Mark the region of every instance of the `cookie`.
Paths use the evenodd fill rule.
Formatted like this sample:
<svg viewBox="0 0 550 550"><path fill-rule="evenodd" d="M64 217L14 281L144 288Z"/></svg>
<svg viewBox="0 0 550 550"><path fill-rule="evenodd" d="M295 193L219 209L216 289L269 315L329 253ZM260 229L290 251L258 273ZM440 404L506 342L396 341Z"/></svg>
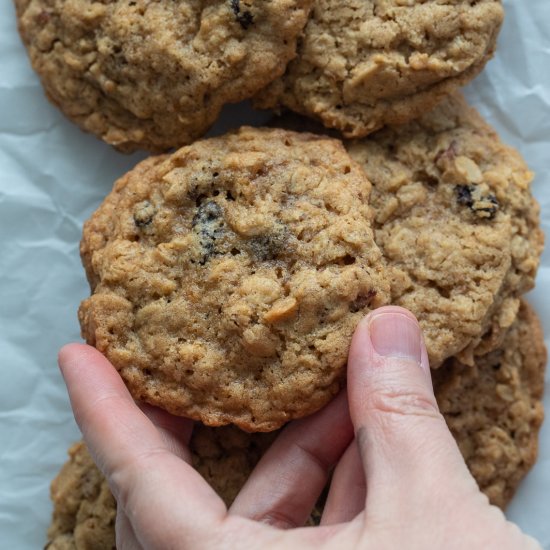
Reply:
<svg viewBox="0 0 550 550"><path fill-rule="evenodd" d="M449 2L434 0L415 2L392 0L317 0L298 46L298 55L288 66L284 75L256 95L256 105L262 108L285 107L302 114L314 117L328 127L338 129L348 138L362 137L388 124L405 123L423 114L444 97L476 76L494 52L497 35L503 19L501 0L456 0Z"/></svg>
<svg viewBox="0 0 550 550"><path fill-rule="evenodd" d="M474 478L493 504L503 507L509 502L521 480L536 461L538 432L543 419L542 396L546 355L540 323L531 308L523 302L516 322L508 333L504 347L478 359L475 366L470 367L453 358L441 369L432 373L435 391L439 406ZM54 503L54 517L48 533L50 542L49 550L81 549L100 550L114 548L114 521L117 503L110 496L107 484L93 463L84 444L80 442L70 449L70 459L52 484L52 499ZM229 506L276 434L247 434L232 427L212 428L197 426L192 438L193 464ZM316 507L309 522L317 525L323 509Z"/></svg>
<svg viewBox="0 0 550 550"><path fill-rule="evenodd" d="M416 121L400 127L384 129L367 138L346 144L350 154L364 169L373 186L371 204L375 211L375 239L384 256L391 281L392 303L408 308L417 316L424 332L432 367L437 367L448 357L460 354L463 362L474 364L474 354L481 355L498 346L517 314L520 296L532 288L543 246L543 235L539 225L539 207L531 193L530 184L533 176L518 153L501 143L495 131L486 124L477 112L469 107L461 96L455 95L448 98L434 110Z"/></svg>
<svg viewBox="0 0 550 550"><path fill-rule="evenodd" d="M81 304L79 315L83 337L111 360L135 398L213 426L233 423L248 431L269 431L322 407L342 387L350 339L359 320L370 310L388 302L389 287L371 228L372 211L368 205L370 185L361 168L352 161L340 142L326 138L271 129L244 128L235 133L195 143L169 156L147 159L116 183L112 192L84 227L81 254L93 295Z"/></svg>
<svg viewBox="0 0 550 550"><path fill-rule="evenodd" d="M69 460L63 467L51 484L50 493L54 508L52 522L48 530L48 543L45 548L49 550L115 550L115 536L116 502L104 477L93 461L84 443L80 442L73 445L69 450Z"/></svg>
<svg viewBox="0 0 550 550"><path fill-rule="evenodd" d="M208 2L196 0L161 0L154 2L143 0L98 2L91 0L15 0L21 36L28 50L32 65L39 75L49 99L83 129L94 134L123 151L131 151L137 148L162 151L189 143L203 134L216 119L223 105L240 101L251 96L283 72L287 63L295 54L297 37L305 25L312 0L215 0Z"/></svg>
<svg viewBox="0 0 550 550"><path fill-rule="evenodd" d="M466 366L456 359L449 360L444 367L432 373L435 391L440 410L456 440L469 469L479 486L492 503L502 508L510 501L520 482L536 461L538 448L538 433L544 417L542 401L544 386L544 374L547 358L542 329L536 314L526 303L522 301L517 320L508 332L501 348L476 359L474 367Z"/></svg>
<svg viewBox="0 0 550 550"><path fill-rule="evenodd" d="M48 530L48 550L115 550L115 534L116 502L110 491L108 483L94 463L83 441L73 445L69 450L69 459L51 484L51 497L54 507L52 522ZM196 425L190 444L193 465L229 507L262 455L272 442L275 434L248 434L232 427L225 427L214 429Z"/></svg>
<svg viewBox="0 0 550 550"><path fill-rule="evenodd" d="M191 443L193 465L223 500L229 508L254 468L273 441L278 432L248 434L232 426L212 428L198 424L194 430Z"/></svg>

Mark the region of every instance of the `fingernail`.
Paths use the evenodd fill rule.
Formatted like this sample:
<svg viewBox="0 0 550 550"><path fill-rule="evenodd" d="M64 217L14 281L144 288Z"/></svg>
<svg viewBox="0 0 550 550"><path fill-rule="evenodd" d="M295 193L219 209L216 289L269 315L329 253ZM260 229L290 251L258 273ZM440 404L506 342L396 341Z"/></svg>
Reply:
<svg viewBox="0 0 550 550"><path fill-rule="evenodd" d="M370 337L373 348L380 356L403 358L411 360L421 364L421 334L420 329L416 321L403 314L395 312L389 313L374 313L371 318L369 324Z"/></svg>

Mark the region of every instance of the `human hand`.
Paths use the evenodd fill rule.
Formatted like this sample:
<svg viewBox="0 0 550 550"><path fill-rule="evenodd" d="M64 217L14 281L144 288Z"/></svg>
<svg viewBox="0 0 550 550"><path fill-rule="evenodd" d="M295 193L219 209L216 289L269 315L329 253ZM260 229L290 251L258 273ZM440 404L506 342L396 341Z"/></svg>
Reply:
<svg viewBox="0 0 550 550"><path fill-rule="evenodd" d="M348 361L348 391L311 417L290 423L266 453L229 510L190 464L189 441L193 422L145 405L142 410L135 404L116 371L100 353L88 346L73 344L61 349L59 361L70 395L75 416L94 459L107 478L117 501L117 548L122 549L300 548L423 549L533 549L541 547L507 520L477 488L439 411L433 393L426 351L416 319L406 310L391 306L375 310L360 323L353 338ZM302 527L334 466L330 491L319 527Z"/></svg>

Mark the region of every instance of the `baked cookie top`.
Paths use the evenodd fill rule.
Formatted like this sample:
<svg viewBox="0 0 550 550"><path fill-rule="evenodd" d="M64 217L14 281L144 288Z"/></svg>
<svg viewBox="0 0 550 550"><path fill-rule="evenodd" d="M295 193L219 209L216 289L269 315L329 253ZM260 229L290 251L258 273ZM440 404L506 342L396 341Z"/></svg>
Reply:
<svg viewBox="0 0 550 550"><path fill-rule="evenodd" d="M539 321L528 305L522 304L517 320L510 330L504 347L478 359L474 367L465 366L456 359L449 359L445 367L433 373L434 387L439 406L474 478L493 504L503 508L512 497L521 480L536 461L538 432L543 418L542 398L546 353ZM69 451L70 459L52 483L51 492L54 508L52 523L48 531L49 541L48 550L71 550L83 548L107 550L115 547L115 527L116 503L110 494L107 483L91 459L83 442L74 445ZM271 443L276 434L248 434L233 427L212 428L196 425L190 444L194 466L229 506L259 460ZM323 510L317 506L309 523L317 521Z"/></svg>
<svg viewBox="0 0 550 550"><path fill-rule="evenodd" d="M21 36L28 50L33 67L39 74L49 99L83 129L95 134L121 150L130 151L139 148L160 151L186 144L201 136L216 119L223 105L248 98L283 72L287 63L295 54L297 37L305 25L312 0L213 0L206 2L202 0L110 0L101 2L92 0L15 0Z"/></svg>
<svg viewBox="0 0 550 550"><path fill-rule="evenodd" d="M501 143L497 135L461 97L457 95L448 98L434 110L416 121L400 127L384 129L365 139L347 143L348 152L364 169L373 186L370 203L375 211L375 239L385 258L392 288L392 303L408 308L417 316L424 332L432 367L437 367L448 357L462 352L462 361L473 364L473 353L482 354L497 346L516 316L521 294L532 288L543 245L543 235L539 225L539 208L530 191L531 173L518 153Z"/></svg>
<svg viewBox="0 0 550 550"><path fill-rule="evenodd" d="M468 0L407 2L398 0L317 0L298 46L298 55L288 66L284 75L256 95L257 106L265 108L286 107L299 113L317 118L326 126L340 130L347 137L362 137L387 124L404 123L423 114L446 95L475 77L493 53L504 13L500 0Z"/></svg>
<svg viewBox="0 0 550 550"><path fill-rule="evenodd" d="M502 347L476 359L474 367L466 366L456 359L449 360L444 367L432 373L435 391L439 406L469 468L481 489L492 503L502 508L510 501L519 483L536 461L538 449L538 433L544 417L542 398L544 387L544 375L547 358L543 334L539 320L534 312L526 303L522 301L517 320L508 332Z"/></svg>
<svg viewBox="0 0 550 550"><path fill-rule="evenodd" d="M83 337L112 360L134 397L213 426L233 423L248 431L269 431L320 408L338 391L344 378L348 348L355 326L368 311L389 301L389 286L371 229L370 184L359 166L350 158L340 142L327 138L278 130L244 128L235 133L195 143L169 156L147 159L116 183L113 191L85 225L80 250L93 295L81 304L79 315Z"/></svg>

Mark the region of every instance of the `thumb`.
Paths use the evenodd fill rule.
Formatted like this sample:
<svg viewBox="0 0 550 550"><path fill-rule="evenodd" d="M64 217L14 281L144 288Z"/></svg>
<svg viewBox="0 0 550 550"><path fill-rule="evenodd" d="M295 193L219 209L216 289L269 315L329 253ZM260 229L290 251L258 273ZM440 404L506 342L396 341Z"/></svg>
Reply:
<svg viewBox="0 0 550 550"><path fill-rule="evenodd" d="M351 416L364 469L368 494L366 510L388 510L388 506L417 509L420 502L433 501L434 492L451 491L456 496L460 489L470 493L478 490L464 463L457 446L440 413L434 396L425 344L416 318L407 310L392 305L374 311L359 323L353 338L348 363L348 392Z"/></svg>

